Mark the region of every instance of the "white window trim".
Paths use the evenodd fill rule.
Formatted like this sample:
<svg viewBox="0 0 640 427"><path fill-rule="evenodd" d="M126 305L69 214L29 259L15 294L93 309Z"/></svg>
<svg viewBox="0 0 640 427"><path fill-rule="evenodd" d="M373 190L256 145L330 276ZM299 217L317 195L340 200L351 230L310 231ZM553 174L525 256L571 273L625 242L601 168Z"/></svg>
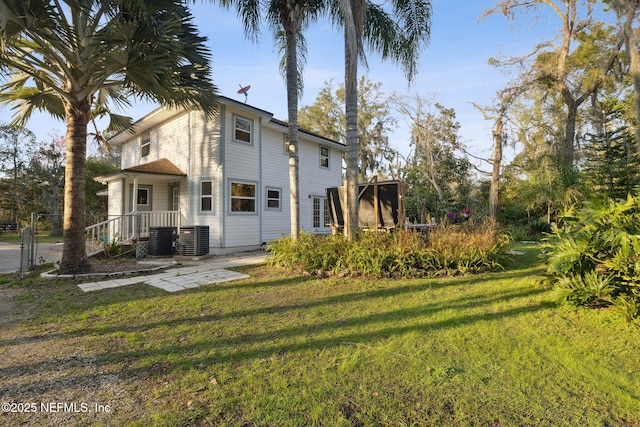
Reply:
<svg viewBox="0 0 640 427"><path fill-rule="evenodd" d="M320 145L319 150L320 157L319 166L322 169L330 169L330 163L331 151L329 147L324 145ZM325 157L322 153L323 149L327 149L327 154ZM321 163L323 163L323 159L326 159L327 165L325 166Z"/></svg>
<svg viewBox="0 0 640 427"><path fill-rule="evenodd" d="M198 208L198 212L204 214L215 214L214 193L214 181L211 179L201 179L199 186L199 197L198 199L199 203ZM202 202L205 198L211 200L211 210L202 210ZM203 194L203 183L211 183L211 194Z"/></svg>
<svg viewBox="0 0 640 427"><path fill-rule="evenodd" d="M257 181L249 181L229 178L228 183L228 215L238 215L242 216L253 215L259 215L259 198L258 189L259 189ZM254 197L242 196L233 196L232 192L233 184L251 185L255 188ZM234 199L254 200L254 211L233 211L233 203L232 203Z"/></svg>
<svg viewBox="0 0 640 427"><path fill-rule="evenodd" d="M254 145L254 132L255 128L253 119L248 118L240 115L232 114L232 141L242 144L247 145ZM248 122L250 127L249 132L249 141L246 141L236 138L236 120L239 119ZM241 129L240 132L247 132Z"/></svg>
<svg viewBox="0 0 640 427"><path fill-rule="evenodd" d="M141 143L140 150L141 158L144 158L150 155L151 149L151 143L150 132L147 132L142 135L141 139ZM145 147L148 151L145 155Z"/></svg>
<svg viewBox="0 0 640 427"><path fill-rule="evenodd" d="M328 200L325 196L312 196L312 226L313 230L318 231L326 231L330 229L330 218L327 214L329 213ZM319 202L318 211L318 226L315 225L315 202L317 199Z"/></svg>
<svg viewBox="0 0 640 427"><path fill-rule="evenodd" d="M265 190L265 209L271 211L281 211L282 209L282 190L281 188L273 187L266 187ZM278 207L270 207L269 205L269 201L272 200L277 200L274 198L269 197L269 191L277 191L278 193Z"/></svg>
<svg viewBox="0 0 640 427"><path fill-rule="evenodd" d="M144 206L146 207L150 205L150 189L146 188L139 188L137 189L138 193L136 196L136 205L139 206ZM146 202L144 203L138 203L139 197L139 196L141 192L146 192L146 199L145 197Z"/></svg>

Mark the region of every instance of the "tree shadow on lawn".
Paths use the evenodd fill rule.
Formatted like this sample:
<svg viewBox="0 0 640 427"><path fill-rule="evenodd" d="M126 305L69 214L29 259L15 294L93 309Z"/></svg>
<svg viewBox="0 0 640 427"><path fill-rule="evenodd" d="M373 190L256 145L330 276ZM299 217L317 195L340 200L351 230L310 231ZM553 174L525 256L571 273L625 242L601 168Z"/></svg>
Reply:
<svg viewBox="0 0 640 427"><path fill-rule="evenodd" d="M515 271L488 273L456 277L428 278L411 280L408 284L397 285L398 281L386 279L377 280L375 289L340 294L312 301L287 305L276 304L264 307L234 311L222 314L218 313L170 319L136 325L119 325L103 327L87 327L67 331L16 337L8 340L0 340L0 346L68 338L109 334L117 332L142 332L161 327L175 327L243 317L274 313L283 313L289 311L314 308L352 302L364 301L379 298L388 298L405 294L416 293L448 287L467 287L471 285L480 287L485 283L494 281L498 278L502 280L517 280L528 276L527 271ZM131 300L164 297L179 298L183 295L202 293L206 295L234 289L255 289L275 287L298 286L315 279L309 276L296 276L283 279L264 280L253 283L250 278L242 281L208 285L174 294L170 294L155 288L150 293L148 289L138 289L139 292L131 292L133 287L108 289L86 294L83 302L74 304L78 310L70 310L68 314L80 313L86 310L91 311L100 306L131 302ZM147 285L133 285L137 287L151 287ZM545 290L538 290L534 293L541 293ZM90 297L97 294L99 298Z"/></svg>
<svg viewBox="0 0 640 427"><path fill-rule="evenodd" d="M84 375L63 379L47 379L47 372L53 372L55 364L68 364L80 366L98 363L107 366L121 363L132 367L121 372L125 378L162 374L177 370L189 369L198 364L206 366L219 363L247 361L266 358L281 353L315 350L383 339L412 332L434 331L471 324L481 321L495 321L551 308L555 304L535 298L546 289L523 285L517 288L510 286L483 293L482 286L489 282L519 280L541 274L543 266L521 263L515 268L509 268L503 272L455 277L420 279L399 282L394 280L362 281L367 284L356 291L288 304L279 304L200 315L185 316L131 325L123 324L101 327L86 327L87 321L78 318L79 328L66 331L17 337L0 341L0 347L32 342L43 342L91 336L103 337L105 341L104 349L90 356L63 357L41 363L14 365L2 370L0 378L17 379L25 370L39 374L38 390L58 390L87 379ZM108 340L113 334L130 333L153 334L155 329L161 330L190 327L201 328L210 323L245 321L278 324L277 318L319 308L327 308L327 314L311 316L318 321L263 332L250 328L237 327L229 336L208 336L204 339L144 349L130 349L125 345L121 351L108 345ZM289 286L298 287L316 278L295 276L255 281L253 279L205 286L171 295L143 284L148 289L118 288L85 294L69 313L69 320L73 322L73 315L92 310L99 305L124 304L136 299L161 298L166 297L177 301L183 296L215 298L219 292L227 290L247 291ZM378 300L378 305L395 297L418 298L421 292L430 291L436 292L446 288L468 289L470 285L480 291L453 299L438 298L438 302L360 315L358 310L338 311L340 305L364 303ZM141 359L160 361L175 358L162 369L136 366ZM457 313L453 316L439 321L436 314L448 310ZM7 395L13 386L0 388L0 394ZM241 270L251 273L252 269L265 267L248 267ZM457 292L446 292L452 296Z"/></svg>
<svg viewBox="0 0 640 427"><path fill-rule="evenodd" d="M545 291L538 289L529 289L491 295L485 298L469 297L433 304L350 317L332 319L321 323L307 324L265 332L255 333L248 331L238 331L235 335L228 337L214 337L184 346L172 346L159 349L137 351L118 355L124 359L157 358L162 359L169 355L185 354L184 362L174 364L173 368L177 370L197 364L208 364L243 361L268 357L279 353L326 349L356 342L367 342L381 340L413 332L435 331L472 324L481 321L497 321L507 318L552 308L555 304L545 301L504 308L499 310L489 309L490 305L500 301L506 303L512 300L533 297ZM453 316L444 320L434 320L438 312L447 311L457 312L475 309L474 313ZM192 358L188 356L202 353L216 355L214 356ZM286 341L299 341L302 338L302 342L287 343ZM138 374L137 370L132 370L131 375ZM335 335L329 338L323 338L328 334ZM354 329L356 332L340 333Z"/></svg>
<svg viewBox="0 0 640 427"><path fill-rule="evenodd" d="M261 359L282 353L324 349L357 343L366 343L412 332L434 331L467 325L480 321L494 321L547 309L554 305L548 302L531 302L532 298L546 291L539 289L517 288L495 292L482 297L471 295L430 304L360 315L356 310L346 311L354 315L341 318L337 317L314 323L307 323L264 332L255 332L250 328L236 328L231 336L215 336L215 332L203 339L183 345L173 344L157 348L118 351L105 345L103 353L88 357L73 357L69 360L59 359L58 363L79 365L96 363L96 356L102 365L121 364L134 366L142 360L153 365L132 367L119 372L124 379L144 377L192 368L200 364L207 366L229 362L247 362L253 359ZM324 305L328 306L355 301L362 298L385 298L388 293L382 288L353 299L354 295L331 297L308 304L298 304L277 308L271 307L234 311L222 316L213 316L203 319L190 317L140 326L140 331L199 322L216 322L263 315L267 316L266 321L278 324L277 317L288 315L288 310L303 310ZM46 373L53 369L54 364L46 363L39 365L24 364L3 369L1 376L6 379L19 377L26 371L40 373L37 389L51 391L63 388L70 384L78 384L87 379L85 375L59 380L46 380ZM457 313L470 310L475 312L459 315L455 315L443 320L434 319L438 313L447 310ZM100 331L106 339L109 334L119 331L131 331L124 327ZM514 307L508 305L524 298L526 302ZM501 309L497 310L491 306L502 301ZM10 393L10 389L2 388L0 394ZM163 368L152 368L157 364ZM169 358L174 361L164 363Z"/></svg>
<svg viewBox="0 0 640 427"><path fill-rule="evenodd" d="M295 276L287 278L269 279L258 282L243 281L219 283L176 293L170 293L155 287L144 284L127 285L123 287L100 290L86 293L79 289L76 284L66 284L55 289L56 292L64 292L71 298L47 300L47 296L51 296L51 290L46 290L45 294L37 298L40 303L43 299L47 307L38 315L48 317L52 313L62 316L72 316L95 311L101 307L122 304L159 298L178 298L182 295L200 292L212 293L232 289L240 289L247 288L252 289L301 285L314 279L309 276ZM123 331L127 332L140 331L163 326L174 326L187 322L210 321L215 319L217 315L210 315L203 317L194 317L165 320L159 322L128 327L124 325L120 325L112 327L101 327L74 329L61 332L50 332L42 334L24 335L9 339L0 340L0 347L8 345L37 342L76 337L89 336ZM24 319L18 319L15 323L21 323Z"/></svg>

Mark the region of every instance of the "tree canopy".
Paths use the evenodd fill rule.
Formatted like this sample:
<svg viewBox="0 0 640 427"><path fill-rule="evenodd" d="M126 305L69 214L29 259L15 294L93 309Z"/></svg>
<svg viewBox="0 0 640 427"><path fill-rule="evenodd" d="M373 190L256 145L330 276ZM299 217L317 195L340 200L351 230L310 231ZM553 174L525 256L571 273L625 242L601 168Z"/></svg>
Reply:
<svg viewBox="0 0 640 427"><path fill-rule="evenodd" d="M141 0L70 0L53 2L32 0L30 1L0 1L0 69L3 79L0 89L0 105L11 105L15 112L14 123L25 124L34 110L43 110L65 121L66 128L63 255L59 270L65 273L78 273L90 270L85 248L85 182L87 131L88 124L97 117L109 116L108 131L121 131L131 126L131 119L114 113L112 108L130 105L131 99L151 99L165 105L189 108L199 106L209 117L216 112L216 89L210 78L210 52L193 24L191 14L184 2L172 0L145 1Z"/></svg>

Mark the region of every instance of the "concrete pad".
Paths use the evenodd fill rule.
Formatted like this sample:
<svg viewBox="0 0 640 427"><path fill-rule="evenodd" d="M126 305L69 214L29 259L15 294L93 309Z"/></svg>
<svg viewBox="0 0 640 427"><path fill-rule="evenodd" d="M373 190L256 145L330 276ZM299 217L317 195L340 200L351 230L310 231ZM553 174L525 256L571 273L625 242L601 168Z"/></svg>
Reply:
<svg viewBox="0 0 640 427"><path fill-rule="evenodd" d="M162 285L158 286L155 287L157 287L164 290L168 292L176 292L180 291L185 290L185 288L168 282L166 282Z"/></svg>
<svg viewBox="0 0 640 427"><path fill-rule="evenodd" d="M226 270L225 267L236 267L263 263L268 257L267 253L254 256L244 257L217 262L204 262L198 265L172 269L165 272L151 275L113 279L97 282L86 283L78 285L84 292L88 292L103 289L126 286L138 283L143 283L170 292L176 292L205 285L220 283L249 278L247 274Z"/></svg>
<svg viewBox="0 0 640 427"><path fill-rule="evenodd" d="M109 280L105 281L95 282L105 289L110 288L115 288L125 286L125 285L115 280Z"/></svg>
<svg viewBox="0 0 640 427"><path fill-rule="evenodd" d="M83 284L79 284L78 287L84 292L90 292L104 289L99 284L95 283L87 283Z"/></svg>

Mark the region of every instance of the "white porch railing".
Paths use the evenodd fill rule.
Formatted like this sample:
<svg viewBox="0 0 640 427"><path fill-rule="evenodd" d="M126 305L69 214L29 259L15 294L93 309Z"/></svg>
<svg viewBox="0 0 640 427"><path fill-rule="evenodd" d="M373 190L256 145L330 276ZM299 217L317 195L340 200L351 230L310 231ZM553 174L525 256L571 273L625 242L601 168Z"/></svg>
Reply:
<svg viewBox="0 0 640 427"><path fill-rule="evenodd" d="M180 227L180 212L176 211L152 211L150 212L142 212L130 213L114 218L86 227L86 247L87 255L91 256L99 253L103 250L105 245L116 244L131 241L137 241L141 239L149 237L149 227Z"/></svg>

